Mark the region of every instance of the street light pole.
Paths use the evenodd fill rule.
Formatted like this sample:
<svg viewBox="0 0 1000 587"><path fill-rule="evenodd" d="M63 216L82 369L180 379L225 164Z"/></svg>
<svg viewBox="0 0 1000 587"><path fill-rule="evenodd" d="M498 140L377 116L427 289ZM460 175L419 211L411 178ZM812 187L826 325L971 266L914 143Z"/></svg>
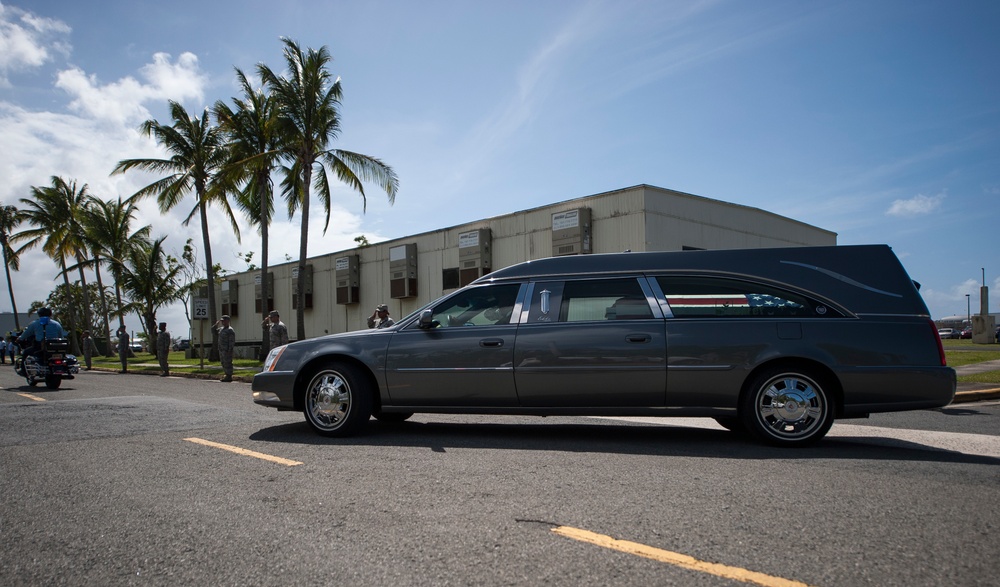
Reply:
<svg viewBox="0 0 1000 587"><path fill-rule="evenodd" d="M967 299L967 321L969 326L971 327L971 309L970 294L964 294Z"/></svg>

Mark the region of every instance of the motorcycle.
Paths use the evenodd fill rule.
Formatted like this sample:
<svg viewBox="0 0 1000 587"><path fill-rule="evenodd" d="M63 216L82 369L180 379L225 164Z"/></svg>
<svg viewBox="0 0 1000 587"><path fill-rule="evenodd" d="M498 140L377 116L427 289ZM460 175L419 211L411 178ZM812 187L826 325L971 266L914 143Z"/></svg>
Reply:
<svg viewBox="0 0 1000 587"><path fill-rule="evenodd" d="M74 375L79 373L79 363L75 355L67 353L69 345L68 340L64 338L44 339L41 345L41 350L35 354L20 355L15 364L15 371L20 375L24 376L29 386L35 387L39 382L44 381L48 389L54 390L59 388L62 381L74 379Z"/></svg>

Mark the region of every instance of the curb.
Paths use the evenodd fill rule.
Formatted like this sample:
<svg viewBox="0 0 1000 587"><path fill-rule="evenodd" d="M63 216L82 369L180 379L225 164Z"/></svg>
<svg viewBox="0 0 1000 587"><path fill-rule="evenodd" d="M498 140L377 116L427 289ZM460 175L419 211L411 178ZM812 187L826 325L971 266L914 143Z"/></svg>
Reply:
<svg viewBox="0 0 1000 587"><path fill-rule="evenodd" d="M186 373L183 372L171 373L169 377L219 381L222 374L220 367L220 372L216 374ZM130 370L125 374L132 375L159 376L160 373L157 367L157 370ZM245 374L240 374L234 373L233 378L233 382L251 383L253 376L257 373ZM118 374L119 369L113 368L99 367L95 366L90 370L116 374ZM81 367L81 373L86 371Z"/></svg>
<svg viewBox="0 0 1000 587"><path fill-rule="evenodd" d="M1000 399L1000 387L993 388L969 390L956 392L952 404L996 399Z"/></svg>

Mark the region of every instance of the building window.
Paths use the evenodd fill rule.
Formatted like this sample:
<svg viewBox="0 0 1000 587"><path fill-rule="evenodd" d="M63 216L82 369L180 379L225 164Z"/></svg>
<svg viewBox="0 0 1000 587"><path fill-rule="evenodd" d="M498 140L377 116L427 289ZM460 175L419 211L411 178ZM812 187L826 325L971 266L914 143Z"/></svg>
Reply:
<svg viewBox="0 0 1000 587"><path fill-rule="evenodd" d="M456 289L460 287L460 273L459 268L450 268L442 270L442 289L447 290L452 289Z"/></svg>

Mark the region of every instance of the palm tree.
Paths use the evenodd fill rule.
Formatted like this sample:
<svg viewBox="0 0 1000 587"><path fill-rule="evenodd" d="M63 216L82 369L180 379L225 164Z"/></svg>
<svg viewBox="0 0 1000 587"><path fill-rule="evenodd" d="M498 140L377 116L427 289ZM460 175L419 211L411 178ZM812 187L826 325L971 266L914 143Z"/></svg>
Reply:
<svg viewBox="0 0 1000 587"><path fill-rule="evenodd" d="M17 251L20 253L42 242L42 250L59 263L68 295L72 292L69 281L66 257L80 259L82 244L82 229L79 219L83 203L88 196L86 184L78 189L76 181L67 182L64 178L52 176L52 186L32 187L32 199L22 199L24 219L33 226L11 237L16 241L26 243ZM71 302L69 321L71 352L79 355L79 348L75 330L77 319ZM78 263L84 296L83 305L88 314L89 298L82 264ZM84 322L90 323L88 315Z"/></svg>
<svg viewBox="0 0 1000 587"><path fill-rule="evenodd" d="M89 205L94 198L88 192L88 187L85 183L80 189L76 189L76 182L68 183L60 178L53 178L53 186L47 189L54 190L64 202L67 218L67 223L65 227L66 248L72 251L70 257L76 260L75 264L64 269L64 271L78 271L81 284L79 288L83 313L83 322L88 330L93 323L91 309L90 290L88 286L86 274L84 270L89 264L86 254L88 244L83 221L87 214Z"/></svg>
<svg viewBox="0 0 1000 587"><path fill-rule="evenodd" d="M398 190L398 180L392 168L374 157L329 147L329 143L338 137L340 130L340 106L342 95L340 79L332 80L327 67L331 57L326 47L303 52L295 41L283 37L285 47L283 52L287 68L286 76L280 77L264 64L258 64L258 74L271 92L278 110L282 157L288 163L283 169L282 194L287 202L290 216L301 207L301 230L298 275L305 276L311 191L314 184L326 212L325 232L329 225L331 192L327 168L342 182L358 193L366 204L363 181L375 182L384 190L391 204ZM299 279L296 298L298 340L305 339L304 308L305 304L304 279Z"/></svg>
<svg viewBox="0 0 1000 587"><path fill-rule="evenodd" d="M23 215L14 205L5 205L0 208L0 247L2 251L9 293L16 327L17 331L21 329L14 295L10 270L19 270L19 256L10 245L11 232L19 226L23 219Z"/></svg>
<svg viewBox="0 0 1000 587"><path fill-rule="evenodd" d="M152 242L135 248L130 251L126 271L123 278L123 287L140 307L140 312L147 334L148 340L152 341L156 331L156 309L179 299L176 277L179 271L178 264L167 262L168 256L163 249L163 242L167 237L162 237ZM155 346L151 345L151 351L155 355Z"/></svg>
<svg viewBox="0 0 1000 587"><path fill-rule="evenodd" d="M273 183L270 175L277 161L277 121L274 101L263 91L254 89L243 72L237 68L236 73L243 92L243 98L232 98L235 110L221 101L216 102L214 112L219 123L229 137L231 162L227 167L227 173L232 183L242 186L236 197L237 206L245 213L251 223L257 224L261 237L261 319L265 320L270 309L267 302L270 298L267 279L269 246L268 231L273 214ZM269 339L267 326L262 328L261 361L269 353Z"/></svg>
<svg viewBox="0 0 1000 587"><path fill-rule="evenodd" d="M115 299L117 306L115 313L118 317L119 322L123 321L125 312L122 296L121 284L125 270L125 263L133 249L147 245L151 231L151 225L146 225L131 232L131 226L138 210L133 201L129 200L123 201L120 195L116 201L107 201L93 197L82 220L88 248L92 258L91 262L96 274L100 291L104 291L101 275L101 266L107 264L112 274L115 284ZM105 334L108 342L106 352L107 356L113 355L110 344L111 334L109 319L110 313L106 307L103 309Z"/></svg>
<svg viewBox="0 0 1000 587"><path fill-rule="evenodd" d="M172 123L167 125L148 119L139 128L144 135L153 137L170 155L170 159L131 159L119 161L111 174L122 174L134 168L156 174L165 173L169 174L139 190L133 197L138 198L155 195L161 212L167 212L179 203L185 193L193 191L196 198L195 204L185 221L186 225L197 212L200 217L205 254L210 321L214 324L217 320L215 277L207 210L210 203L220 206L230 222L233 230L239 240L239 226L226 197L224 186L216 184L216 175L227 162L228 152L224 134L219 127L210 124L207 108L200 117L191 117L180 103L169 101ZM218 360L217 335L214 329L211 360Z"/></svg>

